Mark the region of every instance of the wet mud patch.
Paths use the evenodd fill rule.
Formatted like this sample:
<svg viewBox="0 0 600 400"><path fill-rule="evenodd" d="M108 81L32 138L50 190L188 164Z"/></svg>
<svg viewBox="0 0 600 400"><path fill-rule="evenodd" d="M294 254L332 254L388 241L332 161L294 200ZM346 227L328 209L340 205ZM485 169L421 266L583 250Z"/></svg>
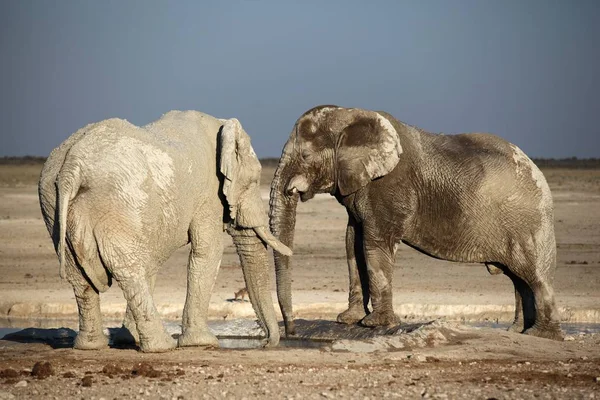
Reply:
<svg viewBox="0 0 600 400"><path fill-rule="evenodd" d="M334 341L330 347L331 351L342 351L363 353L383 351L409 351L421 348L432 348L444 345L460 345L467 340L479 338L479 335L471 329L460 325L439 320L419 324L411 324L403 329L400 325L397 330L392 329L385 332L373 332L371 337L367 338L339 339Z"/></svg>
<svg viewBox="0 0 600 400"><path fill-rule="evenodd" d="M460 344L465 339L474 337L472 333L467 333L468 328L440 320L418 323L402 323L396 326L371 328L358 325L348 325L329 320L315 320L297 319L296 324L296 334L288 337L282 337L279 348L321 348L334 351L369 352L374 351L409 350L414 348L433 347L443 344ZM249 349L265 347L264 333L256 321L241 319L228 321L211 321L210 328L219 340L220 347L224 349ZM55 349L72 347L77 332L69 328L47 329L28 328L8 334L2 339L22 343L44 343ZM110 347L121 349L136 348L134 343L114 343L120 328L109 328L105 330L110 339ZM106 365L103 374L114 376L123 373L123 366ZM175 324L167 324L167 330L175 338L181 333L180 326ZM146 376L146 370L142 365L139 369L141 375ZM283 334L283 324L279 325Z"/></svg>
<svg viewBox="0 0 600 400"><path fill-rule="evenodd" d="M371 328L358 325L347 325L328 320L311 320L299 319L295 321L297 334L281 338L279 349L283 351L287 348L318 348L328 351L366 352L385 351L412 350L418 348L436 347L442 345L461 345L465 340L478 338L474 330L457 324L439 320L420 323L402 323L396 326ZM264 346L264 339L259 336L219 336L220 348L233 349L241 349L258 348ZM238 325L236 331L257 334L258 332L245 330L246 327Z"/></svg>

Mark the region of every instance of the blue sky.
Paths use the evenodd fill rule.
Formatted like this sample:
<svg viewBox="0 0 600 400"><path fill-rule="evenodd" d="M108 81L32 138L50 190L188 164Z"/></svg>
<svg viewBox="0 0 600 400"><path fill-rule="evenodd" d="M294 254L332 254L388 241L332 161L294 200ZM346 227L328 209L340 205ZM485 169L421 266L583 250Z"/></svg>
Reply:
<svg viewBox="0 0 600 400"><path fill-rule="evenodd" d="M0 155L45 155L84 124L112 117L120 117L142 126L171 109L196 109L222 118L237 117L251 136L258 157L278 157L296 119L306 110L320 103L387 111L399 119L430 131L449 133L480 131L495 133L516 144L532 157L600 157L600 2L595 0L561 1L470 1L464 0L380 1L219 1L55 1L0 1Z"/></svg>

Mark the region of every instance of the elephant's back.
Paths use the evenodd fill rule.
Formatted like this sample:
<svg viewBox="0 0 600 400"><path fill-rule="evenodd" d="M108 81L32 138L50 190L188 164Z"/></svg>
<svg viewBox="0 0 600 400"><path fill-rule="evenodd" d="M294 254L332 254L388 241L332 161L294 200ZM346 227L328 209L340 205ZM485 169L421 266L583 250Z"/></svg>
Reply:
<svg viewBox="0 0 600 400"><path fill-rule="evenodd" d="M163 230L177 225L179 215L173 187L176 185L176 167L171 155L162 145L148 141L146 133L140 128L126 122L106 123L86 135L73 145L67 156L64 164L65 168L79 171L81 184L79 191L73 202L74 208L89 215L94 226L100 220L109 221L115 225L129 225L131 232L149 233L155 226L161 226Z"/></svg>
<svg viewBox="0 0 600 400"><path fill-rule="evenodd" d="M157 141L171 147L177 148L181 151L192 148L209 148L216 151L218 132L224 122L210 115L197 111L192 110L184 111L173 110L166 113L157 120L143 127L143 129L152 134Z"/></svg>
<svg viewBox="0 0 600 400"><path fill-rule="evenodd" d="M536 197L541 196L545 197L549 196L548 185L542 173L528 156L517 146L495 135L484 133L467 133L454 135L429 135L425 148L425 171L434 176L436 180L448 181L471 193L477 193L489 187L495 191L504 186L512 186L513 190L522 191ZM505 187L505 192L510 193L512 189Z"/></svg>
<svg viewBox="0 0 600 400"><path fill-rule="evenodd" d="M55 185L56 179L71 149L80 141L85 137L89 135L93 136L101 134L111 127L118 126L131 125L129 122L116 118L88 124L72 134L49 154L45 162L41 172L38 186L38 190L42 212L48 228L53 224L56 204L56 190Z"/></svg>
<svg viewBox="0 0 600 400"><path fill-rule="evenodd" d="M435 229L428 233L419 233L420 240L431 253L446 259L481 262L490 259L489 251L498 252L491 255L499 261L509 251L498 243L528 243L530 233L543 230L550 236L553 231L551 225L553 211L551 194L543 175L531 160L516 146L494 135L476 133L455 135L431 135L424 140L425 150L418 193L425 193L417 200L417 213L420 217L420 230ZM452 238L452 245L446 242L441 238Z"/></svg>

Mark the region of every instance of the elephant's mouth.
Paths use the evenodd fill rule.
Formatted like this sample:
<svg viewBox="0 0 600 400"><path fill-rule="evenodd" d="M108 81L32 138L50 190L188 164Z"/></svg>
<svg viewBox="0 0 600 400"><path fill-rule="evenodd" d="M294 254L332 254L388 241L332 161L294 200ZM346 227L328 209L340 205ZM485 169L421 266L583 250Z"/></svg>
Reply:
<svg viewBox="0 0 600 400"><path fill-rule="evenodd" d="M295 187L291 189L288 189L285 193L287 197L292 197L296 195L299 195L299 197L302 202L306 202L314 197L316 193L312 190L308 189L305 191L300 191Z"/></svg>
<svg viewBox="0 0 600 400"><path fill-rule="evenodd" d="M315 197L315 192L311 190L308 190L310 191L300 193L300 198L302 202L305 202Z"/></svg>
<svg viewBox="0 0 600 400"><path fill-rule="evenodd" d="M289 197L292 197L296 195L299 195L301 202L305 202L315 197L316 192L309 186L303 182L299 185L293 179L284 193Z"/></svg>

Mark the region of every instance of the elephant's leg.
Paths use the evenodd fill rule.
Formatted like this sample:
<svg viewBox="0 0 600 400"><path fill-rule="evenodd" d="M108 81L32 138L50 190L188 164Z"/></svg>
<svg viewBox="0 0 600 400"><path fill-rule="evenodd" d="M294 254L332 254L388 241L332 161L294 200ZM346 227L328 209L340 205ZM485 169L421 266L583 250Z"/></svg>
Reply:
<svg viewBox="0 0 600 400"><path fill-rule="evenodd" d="M190 229L191 243L191 249L188 264L187 293L183 314L182 327L182 334L179 338L179 346L205 346L218 347L218 340L208 327L207 323L208 311L210 299L221 261L222 253L222 224L219 213L218 219L198 218L199 222L193 223Z"/></svg>
<svg viewBox="0 0 600 400"><path fill-rule="evenodd" d="M535 320L536 310L535 306L534 295L531 289L527 283L513 273L507 270L506 275L512 280L515 290L515 315L513 323L507 330L520 333L534 325Z"/></svg>
<svg viewBox="0 0 600 400"><path fill-rule="evenodd" d="M554 292L551 286L547 280L543 280L536 277L529 282L529 284L534 295L535 307L536 311L535 322L532 327L525 330L524 333L529 335L557 340L561 340L565 337L560 327L559 315L554 296Z"/></svg>
<svg viewBox="0 0 600 400"><path fill-rule="evenodd" d="M108 339L103 332L99 293L90 285L76 265L70 252L66 252L66 258L67 262L66 269L68 280L72 284L78 308L79 320L79 331L74 343L74 348L85 350L92 350L104 348L108 346Z"/></svg>
<svg viewBox="0 0 600 400"><path fill-rule="evenodd" d="M346 232L346 250L349 275L349 308L337 316L337 321L341 323L352 324L359 322L369 313L368 304L370 296L369 291L367 270L364 258L363 249L362 231L360 226L350 214Z"/></svg>
<svg viewBox="0 0 600 400"><path fill-rule="evenodd" d="M523 332L529 335L553 339L560 340L565 336L560 328L559 316L555 301L554 294L551 284L552 278L550 269L544 267L548 263L546 259L541 260L537 259L533 256L527 257L527 254L523 259L531 259L535 260L536 266L533 268L527 265L509 265L507 274L512 280L521 298L523 311ZM547 257L552 264L554 263L554 254ZM519 327L515 325L515 330Z"/></svg>
<svg viewBox="0 0 600 400"><path fill-rule="evenodd" d="M147 276L156 273L158 266L148 252L147 244L148 240L144 237L136 236L138 230L130 229L125 222L113 220L111 225L99 224L95 230L99 252L105 266L117 282L123 292L126 302L135 322L135 328L139 335L139 347L142 352L164 352L176 347L177 343L167 332L163 325L159 314L155 306Z"/></svg>
<svg viewBox="0 0 600 400"><path fill-rule="evenodd" d="M113 338L113 343L124 344L134 344L139 343L139 335L136 326L132 311L128 304L122 326L117 332ZM156 273L152 273L147 276L147 281L150 291L153 296L154 290L156 278Z"/></svg>
<svg viewBox="0 0 600 400"><path fill-rule="evenodd" d="M394 325L399 323L399 318L394 314L393 307L392 282L392 277L394 262L395 249L390 247L387 241L380 239L371 239L364 235L364 250L369 279L369 286L373 311L360 322L366 326L381 326Z"/></svg>
<svg viewBox="0 0 600 400"><path fill-rule="evenodd" d="M151 292L145 275L140 268L136 270L130 270L125 273L121 272L111 271L122 290L135 322L136 329L139 335L139 342L140 350L144 352L163 352L175 348L177 345L176 341L166 332L152 298Z"/></svg>

